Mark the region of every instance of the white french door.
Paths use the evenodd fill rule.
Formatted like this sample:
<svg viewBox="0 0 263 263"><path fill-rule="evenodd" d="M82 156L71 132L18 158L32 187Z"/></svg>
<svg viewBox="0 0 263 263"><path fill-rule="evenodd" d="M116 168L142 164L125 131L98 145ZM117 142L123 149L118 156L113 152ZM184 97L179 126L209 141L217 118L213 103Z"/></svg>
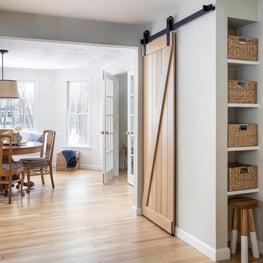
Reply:
<svg viewBox="0 0 263 263"><path fill-rule="evenodd" d="M129 71L128 74L128 100L127 121L128 119L127 127L128 129L126 133L128 138L127 139L128 143L127 152L127 166L128 180L128 184L133 185L134 185L134 129L135 113L134 86L134 71Z"/></svg>
<svg viewBox="0 0 263 263"><path fill-rule="evenodd" d="M116 136L117 132L115 123L116 121L115 115L116 113L115 101L116 91L116 78L110 74L104 71L103 73L104 79L104 130L100 132L103 136L103 182L105 183L109 181L113 176L117 175L118 167L116 156L116 151L117 147L116 140Z"/></svg>

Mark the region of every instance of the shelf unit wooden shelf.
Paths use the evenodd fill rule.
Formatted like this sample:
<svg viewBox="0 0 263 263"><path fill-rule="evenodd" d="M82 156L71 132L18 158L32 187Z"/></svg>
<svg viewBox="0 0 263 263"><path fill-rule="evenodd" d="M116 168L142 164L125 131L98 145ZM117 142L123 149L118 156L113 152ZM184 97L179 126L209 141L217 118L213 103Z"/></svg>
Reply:
<svg viewBox="0 0 263 263"><path fill-rule="evenodd" d="M250 189L237 191L227 192L227 195L230 196L235 195L246 194L255 193L259 192L259 188L255 188L257 189Z"/></svg>
<svg viewBox="0 0 263 263"><path fill-rule="evenodd" d="M228 147L227 150L228 152L241 151L253 151L258 150L261 148L258 146L248 146L246 147Z"/></svg>
<svg viewBox="0 0 263 263"><path fill-rule="evenodd" d="M252 65L256 66L259 65L259 62L257 61L241 60L229 59L227 59L227 63L230 65Z"/></svg>
<svg viewBox="0 0 263 263"><path fill-rule="evenodd" d="M248 104L240 103L228 103L228 107L231 108L259 108L260 106L260 104L250 104L246 103Z"/></svg>

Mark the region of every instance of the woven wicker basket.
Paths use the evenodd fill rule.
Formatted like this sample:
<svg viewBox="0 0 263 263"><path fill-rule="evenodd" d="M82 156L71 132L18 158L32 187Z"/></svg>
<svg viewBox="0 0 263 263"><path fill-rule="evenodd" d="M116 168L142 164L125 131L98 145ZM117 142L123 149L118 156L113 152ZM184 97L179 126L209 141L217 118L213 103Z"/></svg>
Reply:
<svg viewBox="0 0 263 263"><path fill-rule="evenodd" d="M258 183L257 166L240 164L236 163L230 163L228 166L228 191L236 191L240 190L253 189L258 187Z"/></svg>
<svg viewBox="0 0 263 263"><path fill-rule="evenodd" d="M228 83L228 103L256 103L257 101L256 94L257 82L253 81L233 80L229 80Z"/></svg>
<svg viewBox="0 0 263 263"><path fill-rule="evenodd" d="M255 38L251 38L236 36L229 36L228 39L228 58L231 59L244 60L257 61L258 59L258 40Z"/></svg>
<svg viewBox="0 0 263 263"><path fill-rule="evenodd" d="M228 147L233 147L252 146L257 146L257 124L228 124Z"/></svg>
<svg viewBox="0 0 263 263"><path fill-rule="evenodd" d="M77 164L76 166L71 168L67 168L67 164L65 159L62 153L59 151L58 153L57 151L56 160L56 171L71 171L78 170L80 167L80 160L79 162L80 153L79 151L75 151L77 159Z"/></svg>

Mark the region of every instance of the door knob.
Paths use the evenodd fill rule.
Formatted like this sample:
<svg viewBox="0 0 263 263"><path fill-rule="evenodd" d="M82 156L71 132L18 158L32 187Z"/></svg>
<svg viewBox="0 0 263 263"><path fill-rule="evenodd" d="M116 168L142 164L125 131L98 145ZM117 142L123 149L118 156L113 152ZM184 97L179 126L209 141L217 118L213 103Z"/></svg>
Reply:
<svg viewBox="0 0 263 263"><path fill-rule="evenodd" d="M109 134L109 131L101 131L100 134L104 135Z"/></svg>

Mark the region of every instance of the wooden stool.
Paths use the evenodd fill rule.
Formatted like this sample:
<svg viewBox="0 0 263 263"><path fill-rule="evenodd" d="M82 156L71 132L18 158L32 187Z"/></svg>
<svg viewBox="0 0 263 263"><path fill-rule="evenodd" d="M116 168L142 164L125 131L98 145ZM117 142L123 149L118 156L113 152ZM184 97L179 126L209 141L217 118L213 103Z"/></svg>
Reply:
<svg viewBox="0 0 263 263"><path fill-rule="evenodd" d="M248 263L248 225L249 227L250 235L252 247L253 257L259 258L259 250L257 240L255 225L253 213L253 209L257 208L259 204L258 200L253 199L248 197L237 197L229 199L229 205L233 210L232 223L231 246L231 253L234 254L236 253L237 238L238 232L238 212L240 208L241 214L241 263Z"/></svg>

